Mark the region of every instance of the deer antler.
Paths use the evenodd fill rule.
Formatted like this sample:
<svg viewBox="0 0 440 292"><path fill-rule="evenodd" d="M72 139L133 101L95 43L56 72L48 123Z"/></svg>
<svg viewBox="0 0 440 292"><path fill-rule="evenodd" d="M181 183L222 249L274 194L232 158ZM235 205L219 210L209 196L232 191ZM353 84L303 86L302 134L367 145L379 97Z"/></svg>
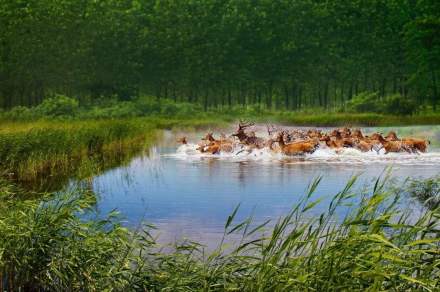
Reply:
<svg viewBox="0 0 440 292"><path fill-rule="evenodd" d="M240 119L239 125L239 129L242 130L244 129L252 126L256 124L249 122L248 122L241 120Z"/></svg>
<svg viewBox="0 0 440 292"><path fill-rule="evenodd" d="M266 125L268 134L270 136L272 136L273 133L277 131L276 127L273 125Z"/></svg>

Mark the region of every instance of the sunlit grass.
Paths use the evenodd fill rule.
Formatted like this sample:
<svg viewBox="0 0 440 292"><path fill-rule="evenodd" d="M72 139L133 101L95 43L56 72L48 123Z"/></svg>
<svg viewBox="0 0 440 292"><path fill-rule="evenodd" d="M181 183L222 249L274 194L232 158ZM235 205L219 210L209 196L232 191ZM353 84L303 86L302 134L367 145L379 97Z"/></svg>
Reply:
<svg viewBox="0 0 440 292"><path fill-rule="evenodd" d="M4 125L0 133L0 165L3 172L17 179L26 181L34 179L40 174L48 176L59 173L67 173L77 167L81 161L95 156L110 157L116 155L121 155L134 149L142 148L156 136L154 125L138 123L134 120L122 121L50 122L45 121L36 123L13 123Z"/></svg>
<svg viewBox="0 0 440 292"><path fill-rule="evenodd" d="M78 290L169 291L383 291L438 291L440 284L440 209L428 210L416 218L409 210L402 210L400 204L405 192L402 186L395 188L385 179L376 181L367 193L359 193L355 187L356 177L347 182L346 187L334 196L326 211L317 216L310 216L321 200L311 200L320 180L314 180L309 190L292 208L290 212L273 224L268 222L258 225L249 218L241 222L236 222L235 218L240 209L236 208L226 220L224 235L225 239L218 243L218 248L209 252L201 244L187 240L177 244L172 252L164 253L149 232L152 228L146 225L141 229L132 231L122 228L114 214L107 220L80 220L76 215L84 212L93 213L94 194L79 191L55 195L49 195L41 202L16 200L21 191L2 183L2 195L0 199L0 278L4 289ZM359 202L344 218L336 218L336 210L354 199ZM224 244L232 234L241 235L241 240L232 246ZM94 218L90 213L86 218Z"/></svg>

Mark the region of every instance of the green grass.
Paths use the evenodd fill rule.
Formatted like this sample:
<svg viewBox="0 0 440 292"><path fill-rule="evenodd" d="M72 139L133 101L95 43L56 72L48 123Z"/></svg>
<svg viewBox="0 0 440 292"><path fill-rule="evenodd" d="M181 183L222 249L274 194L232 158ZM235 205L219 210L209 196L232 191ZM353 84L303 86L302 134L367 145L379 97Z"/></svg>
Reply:
<svg viewBox="0 0 440 292"><path fill-rule="evenodd" d="M393 126L416 125L433 125L440 124L440 114L405 116L399 116L376 114L365 114L335 113L313 114L301 114L290 113L286 114L282 114L278 119L280 121L288 124L314 126Z"/></svg>
<svg viewBox="0 0 440 292"><path fill-rule="evenodd" d="M125 154L130 150L143 147L148 141L154 138L155 129L152 125L139 123L132 121L118 121L56 122L20 123L4 124L0 132L0 166L4 174L22 181L32 181L40 175L49 176L62 173L69 173L79 165L81 161L98 156L107 159L113 156Z"/></svg>
<svg viewBox="0 0 440 292"><path fill-rule="evenodd" d="M215 250L208 253L201 244L187 240L175 245L173 251L165 253L150 234L151 227L146 225L136 231L130 231L120 226L118 217L113 214L106 220L86 220L93 217L94 196L89 192L76 191L47 195L43 201L19 200L21 190L1 182L0 211L0 288L13 290L76 291L385 291L439 291L440 284L440 212L438 208L427 211L417 218L412 217L411 211L403 211L399 205L404 195L406 186L395 187L386 180L377 180L369 192L356 192L354 177L339 193L335 194L327 210L318 216L311 215L321 200L312 201L311 198L320 180L313 181L309 190L287 214L276 222L257 226L250 218L238 223L234 219L240 208L235 209L225 222L224 237ZM336 218L337 209L353 200L358 201L345 218ZM240 235L241 240L232 246L226 244L231 234ZM85 212L89 215L80 220L77 215Z"/></svg>
<svg viewBox="0 0 440 292"><path fill-rule="evenodd" d="M309 107L300 111L290 111L275 109L269 109L263 106L254 105L240 106L241 105L212 107L204 111L200 104L194 103L177 102L167 99L159 99L149 96L145 96L129 101L122 102L111 99L100 103L79 105L75 99L63 96L45 99L43 103L35 107L30 108L22 107L16 107L9 110L0 111L0 121L14 121L65 120L76 121L89 120L93 121L100 120L112 120L116 119L127 120L143 118L156 122L159 127L180 126L196 127L209 124L218 126L225 123L242 119L247 119L259 122L271 122L295 125L316 126L387 126L410 125L429 125L440 124L440 112L435 112L426 108L420 108L421 111L416 114L410 115L383 114L378 111L366 113L354 112L340 112L341 108L333 108L329 109Z"/></svg>
<svg viewBox="0 0 440 292"><path fill-rule="evenodd" d="M29 185L42 184L44 180L50 179L59 185L80 170L80 176L86 176L93 170L97 170L120 164L148 147L156 138L158 134L158 129L170 129L177 128L191 130L212 126L226 125L220 119L206 120L189 119L185 120L158 118L132 118L130 119L104 120L42 120L35 122L5 122L0 129L0 170L3 175Z"/></svg>
<svg viewBox="0 0 440 292"><path fill-rule="evenodd" d="M38 183L43 189L49 179L55 187L49 189L54 189L63 185L69 177L76 176L84 177L110 167L127 162L135 155L146 149L156 138L161 129L175 129L191 131L209 128L220 128L225 127L242 119L263 123L279 123L296 125L321 126L335 125L343 126L367 125L371 126L401 124L424 124L425 122L436 123L439 116L393 117L374 114L319 114L302 113L298 114L281 112L277 113L264 112L262 116L251 113L232 111L233 112L205 113L186 118L171 118L160 116L118 119L91 119L87 120L67 119L46 119L35 121L4 121L0 129L0 172L3 177L9 177L35 188Z"/></svg>

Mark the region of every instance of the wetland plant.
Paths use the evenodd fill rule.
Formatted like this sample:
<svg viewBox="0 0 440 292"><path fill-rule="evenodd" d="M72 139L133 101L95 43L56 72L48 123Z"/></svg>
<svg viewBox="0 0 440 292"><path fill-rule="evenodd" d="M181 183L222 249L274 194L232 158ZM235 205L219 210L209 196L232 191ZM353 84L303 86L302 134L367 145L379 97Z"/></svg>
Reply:
<svg viewBox="0 0 440 292"><path fill-rule="evenodd" d="M26 123L22 124L16 123L3 126L0 130L0 169L5 173L20 181L33 181L39 176L50 176L56 174L73 172L82 162L98 156L105 160L144 148L148 142L153 140L156 132L151 124L139 122L135 120L126 121L114 120L107 121L67 122L56 121L52 122L39 122L32 124Z"/></svg>
<svg viewBox="0 0 440 292"><path fill-rule="evenodd" d="M358 192L354 187L356 180L354 176L344 189L332 197L327 209L317 216L309 215L322 200L311 199L321 179L314 180L306 194L292 208L290 212L274 223L266 222L257 225L249 218L241 222L235 222L238 206L226 220L223 239L214 251L207 251L201 244L187 240L174 245L172 251L165 252L150 234L151 226L145 225L137 230L131 231L121 226L120 218L113 213L104 219L93 219L94 195L87 191L74 191L47 195L40 201L25 200L20 198L21 191L3 181L1 185L0 208L0 288L4 290L63 291L269 291L329 291L352 290L437 291L440 287L440 209L434 208L414 217L410 210L402 210L399 204L405 192L391 186L387 179L378 179L368 192ZM356 203L344 218L336 218L337 208L346 207L353 199ZM240 234L240 241L228 245L228 236Z"/></svg>

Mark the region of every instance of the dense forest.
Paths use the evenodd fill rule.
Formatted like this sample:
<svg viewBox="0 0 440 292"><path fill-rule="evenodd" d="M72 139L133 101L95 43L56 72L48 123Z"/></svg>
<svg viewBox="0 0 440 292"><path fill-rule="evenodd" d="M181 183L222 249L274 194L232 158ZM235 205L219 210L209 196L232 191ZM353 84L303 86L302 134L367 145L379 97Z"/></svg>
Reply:
<svg viewBox="0 0 440 292"><path fill-rule="evenodd" d="M201 104L205 108L218 106L259 104L268 108L295 110L310 107L335 108L363 92L375 92L378 98L393 94L433 108L439 103L440 53L440 0L370 0L366 1L274 0L95 0L2 0L0 4L0 107L7 108L19 105L32 106L55 94L62 94L76 98L82 103L108 98L127 100L143 95Z"/></svg>

